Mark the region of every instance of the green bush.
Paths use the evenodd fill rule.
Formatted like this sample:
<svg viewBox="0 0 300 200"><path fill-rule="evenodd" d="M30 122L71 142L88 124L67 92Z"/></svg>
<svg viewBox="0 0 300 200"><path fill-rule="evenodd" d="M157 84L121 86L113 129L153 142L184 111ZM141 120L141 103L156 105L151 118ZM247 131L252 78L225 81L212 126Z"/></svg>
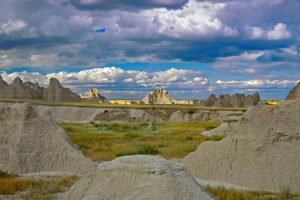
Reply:
<svg viewBox="0 0 300 200"><path fill-rule="evenodd" d="M141 146L140 146L137 152L139 153L137 154L150 155L154 155L159 153L158 149L156 149L158 148L152 145L146 144L145 144Z"/></svg>
<svg viewBox="0 0 300 200"><path fill-rule="evenodd" d="M11 174L7 172L1 171L0 169L0 178L13 178L17 176L12 174Z"/></svg>
<svg viewBox="0 0 300 200"><path fill-rule="evenodd" d="M207 131L211 130L218 127L218 125L208 125L204 127Z"/></svg>
<svg viewBox="0 0 300 200"><path fill-rule="evenodd" d="M124 136L129 139L136 138L140 136L140 134L132 132L127 132Z"/></svg>
<svg viewBox="0 0 300 200"><path fill-rule="evenodd" d="M145 144L138 147L137 151L125 152L119 152L114 155L117 157L133 155L156 155L160 152L159 151L155 146L149 144Z"/></svg>
<svg viewBox="0 0 300 200"><path fill-rule="evenodd" d="M224 137L225 136L215 135L211 137L211 140L216 141L221 141Z"/></svg>

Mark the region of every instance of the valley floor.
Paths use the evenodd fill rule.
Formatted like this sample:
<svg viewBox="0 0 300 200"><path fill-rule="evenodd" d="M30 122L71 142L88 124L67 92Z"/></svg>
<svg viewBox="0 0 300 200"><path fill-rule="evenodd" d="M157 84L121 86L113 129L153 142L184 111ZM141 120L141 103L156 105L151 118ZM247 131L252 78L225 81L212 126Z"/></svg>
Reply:
<svg viewBox="0 0 300 200"><path fill-rule="evenodd" d="M199 144L206 141L213 140L219 140L223 138L219 137L208 137L200 134L201 131L212 129L220 125L219 123L203 122L199 123L193 122L165 122L161 123L151 122L131 122L129 123L86 123L82 124L76 123L63 123L59 125L67 131L73 143L78 145L83 154L95 161L103 161L112 160L117 157L121 156L138 154L161 155L167 159L182 158L192 151L195 151Z"/></svg>

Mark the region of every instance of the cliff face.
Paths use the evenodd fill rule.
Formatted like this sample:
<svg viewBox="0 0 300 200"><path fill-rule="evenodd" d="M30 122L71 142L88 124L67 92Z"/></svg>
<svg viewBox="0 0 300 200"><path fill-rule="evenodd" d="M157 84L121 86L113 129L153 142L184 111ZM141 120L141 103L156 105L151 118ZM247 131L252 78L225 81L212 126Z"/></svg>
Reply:
<svg viewBox="0 0 300 200"><path fill-rule="evenodd" d="M91 102L104 103L108 103L110 102L106 100L106 98L100 95L100 91L99 90L95 88L91 88L89 91L87 96L85 96L81 94L80 97L83 100L81 101L87 102Z"/></svg>
<svg viewBox="0 0 300 200"><path fill-rule="evenodd" d="M256 94L245 96L247 95L237 93L237 94L231 96L227 94L223 94L218 97L217 97L213 94L208 97L208 99L201 102L201 106L210 107L248 107L257 105L260 100L260 97L258 93L254 93Z"/></svg>
<svg viewBox="0 0 300 200"><path fill-rule="evenodd" d="M172 104L174 103L174 99L169 95L167 90L159 88L160 89L157 89L153 92L150 93L146 95L142 101L145 104Z"/></svg>
<svg viewBox="0 0 300 200"><path fill-rule="evenodd" d="M287 100L300 100L300 81L289 93L286 99Z"/></svg>

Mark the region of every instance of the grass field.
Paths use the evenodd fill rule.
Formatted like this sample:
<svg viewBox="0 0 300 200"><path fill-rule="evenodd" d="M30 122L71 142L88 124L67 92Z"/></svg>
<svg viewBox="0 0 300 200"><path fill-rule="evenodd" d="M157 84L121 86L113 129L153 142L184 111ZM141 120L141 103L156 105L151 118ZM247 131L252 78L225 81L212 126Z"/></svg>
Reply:
<svg viewBox="0 0 300 200"><path fill-rule="evenodd" d="M300 200L300 195L292 194L288 188L282 188L281 192L279 193L262 192L248 191L240 191L232 189L226 189L223 187L212 187L209 186L205 187L205 190L213 194L217 197L218 200Z"/></svg>
<svg viewBox="0 0 300 200"><path fill-rule="evenodd" d="M99 124L95 123L80 124L76 123L64 123L59 125L68 132L73 143L77 144L84 155L95 161L100 160L111 160L117 157L127 155L142 154L161 155L167 159L176 158L182 158L189 153L196 150L198 145L205 141L223 139L219 137L215 137L209 138L198 133L204 130L209 130L218 126L219 126L219 123L196 123L192 122L184 123L174 122L154 123L133 122L129 123L103 123Z"/></svg>
<svg viewBox="0 0 300 200"><path fill-rule="evenodd" d="M228 108L208 107L202 107L195 105L151 105L133 104L129 105L119 104L101 104L97 103L81 102L52 102L41 100L29 100L19 99L21 100L13 99L0 99L0 102L19 103L29 102L30 103L36 105L58 106L68 106L85 107L106 108L111 108L132 109L168 109L185 110L189 110L193 111L200 110L213 110L211 111L218 110L241 111L246 111L246 108Z"/></svg>
<svg viewBox="0 0 300 200"><path fill-rule="evenodd" d="M79 178L74 176L66 177L55 177L43 180L33 179L21 177L14 175L8 174L4 172L0 171L0 195L13 195L18 192L23 192L19 194L21 199L30 200L36 199L47 200L53 199L54 195L55 194L64 192L68 190Z"/></svg>

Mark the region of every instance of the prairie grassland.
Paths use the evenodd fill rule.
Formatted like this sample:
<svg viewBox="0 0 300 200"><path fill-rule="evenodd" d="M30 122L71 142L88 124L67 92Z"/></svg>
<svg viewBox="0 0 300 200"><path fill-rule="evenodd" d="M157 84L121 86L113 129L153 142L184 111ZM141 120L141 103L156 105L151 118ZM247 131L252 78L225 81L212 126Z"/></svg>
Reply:
<svg viewBox="0 0 300 200"><path fill-rule="evenodd" d="M0 171L0 195L13 195L18 192L22 192L18 196L22 199L49 199L53 199L54 195L55 194L67 191L79 178L74 176L66 177L55 177L43 180L41 179L34 179L27 177L19 177L15 175L8 174Z"/></svg>
<svg viewBox="0 0 300 200"><path fill-rule="evenodd" d="M258 191L242 191L231 189L226 189L223 187L212 187L208 186L204 188L209 192L216 196L218 200L300 200L300 195L294 194L292 194L288 188L282 188L281 192L277 193L264 192Z"/></svg>
<svg viewBox="0 0 300 200"><path fill-rule="evenodd" d="M68 132L73 143L77 144L84 155L95 161L100 160L111 160L119 156L141 154L161 155L167 159L176 158L182 158L189 153L196 150L197 146L203 142L211 140L220 140L219 136L211 138L198 134L204 130L208 130L219 126L219 123L201 123L189 122L185 123L179 122L150 123L136 122L132 122L128 123L88 123L84 124L72 123L63 123L59 125Z"/></svg>
<svg viewBox="0 0 300 200"><path fill-rule="evenodd" d="M158 109L162 109L169 110L167 109L182 110L194 111L201 110L209 110L214 111L218 110L239 111L246 111L246 108L230 108L208 107L202 107L195 105L181 105L177 104L171 105L154 105L132 104L127 105L121 104L105 104L86 102L51 102L43 100L39 100L13 99L0 99L0 102L17 103L21 103L28 102L34 105L58 106L69 106L84 107L105 108L110 108L131 109L151 109L153 110Z"/></svg>

